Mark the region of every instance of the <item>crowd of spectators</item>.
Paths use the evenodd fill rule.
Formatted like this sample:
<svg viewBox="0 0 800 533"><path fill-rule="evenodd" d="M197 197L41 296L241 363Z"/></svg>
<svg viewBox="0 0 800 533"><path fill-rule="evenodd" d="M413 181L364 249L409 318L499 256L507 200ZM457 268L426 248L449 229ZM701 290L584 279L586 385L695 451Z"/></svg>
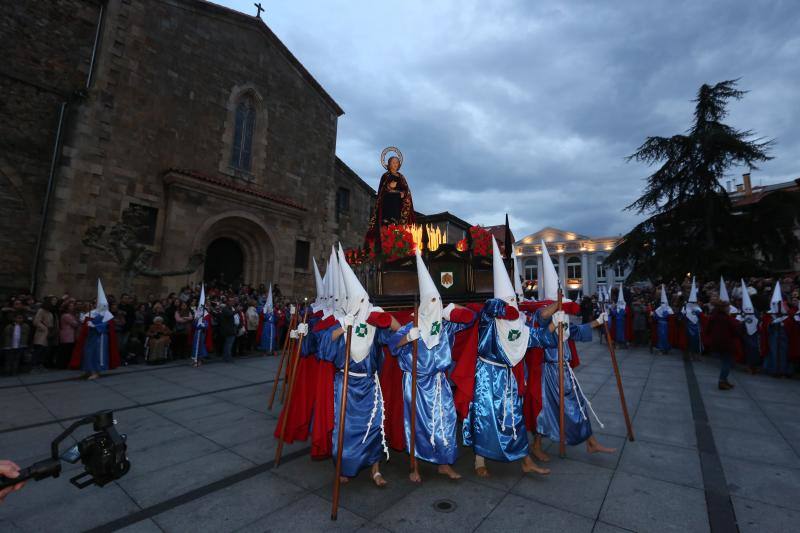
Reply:
<svg viewBox="0 0 800 533"><path fill-rule="evenodd" d="M95 301L78 299L67 293L59 297L49 295L37 301L31 294L18 294L10 298L0 311L0 329L3 333L1 372L5 375L68 368L85 314L95 308ZM200 294L200 285L185 287L160 297L152 292L143 298L125 292L118 297L108 293L109 311L113 314L119 351L123 364L159 363L169 359L189 358L191 349L191 333ZM268 288L264 285L257 286L242 285L237 288L206 287L206 307L211 316L215 351L222 356L226 337L233 337L232 355L242 355L256 349L259 320L268 296ZM273 285L273 298L278 344L282 343L287 333L290 301L282 296L279 285Z"/></svg>

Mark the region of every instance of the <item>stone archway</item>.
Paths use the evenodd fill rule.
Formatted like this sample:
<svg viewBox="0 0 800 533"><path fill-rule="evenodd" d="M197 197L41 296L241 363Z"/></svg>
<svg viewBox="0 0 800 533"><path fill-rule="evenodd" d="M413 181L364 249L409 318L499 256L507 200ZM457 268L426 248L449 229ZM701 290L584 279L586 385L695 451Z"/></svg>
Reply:
<svg viewBox="0 0 800 533"><path fill-rule="evenodd" d="M243 280L244 272L244 255L241 247L238 242L227 237L220 237L210 243L205 253L204 274L204 281L209 284L219 285L236 284Z"/></svg>
<svg viewBox="0 0 800 533"><path fill-rule="evenodd" d="M196 234L194 248L224 254L227 247L231 248L231 243L236 246L241 254L235 253L236 257L226 258L233 262L241 262L241 276L244 282L252 284L269 283L278 276L274 244L266 226L254 215L244 212L238 212L219 215L206 220ZM212 265L225 265L226 259L219 260L211 258ZM204 269L210 265L208 257L200 278L209 278ZM221 246L217 243L228 241L227 245Z"/></svg>

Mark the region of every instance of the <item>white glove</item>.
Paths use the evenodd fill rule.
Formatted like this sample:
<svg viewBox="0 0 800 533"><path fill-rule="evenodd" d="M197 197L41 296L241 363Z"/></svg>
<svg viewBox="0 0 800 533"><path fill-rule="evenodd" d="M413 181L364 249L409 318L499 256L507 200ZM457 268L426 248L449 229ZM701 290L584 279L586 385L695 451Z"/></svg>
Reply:
<svg viewBox="0 0 800 533"><path fill-rule="evenodd" d="M608 321L607 312L603 312L597 317L596 321L597 319L598 324L602 325Z"/></svg>
<svg viewBox="0 0 800 533"><path fill-rule="evenodd" d="M296 339L298 338L298 334L297 330L291 330L290 333L290 338L292 339Z"/></svg>
<svg viewBox="0 0 800 533"><path fill-rule="evenodd" d="M290 305L290 315L294 315L296 312L296 307L294 305Z"/></svg>
<svg viewBox="0 0 800 533"><path fill-rule="evenodd" d="M569 337L569 318L567 314L563 311L558 311L553 314L553 321L556 327L556 328L563 327L563 340L566 341Z"/></svg>
<svg viewBox="0 0 800 533"><path fill-rule="evenodd" d="M419 339L420 335L420 330L416 327L412 327L407 334L408 341L411 342L415 341L415 340Z"/></svg>
<svg viewBox="0 0 800 533"><path fill-rule="evenodd" d="M345 315L342 320L343 324L347 327L352 327L354 324L354 317L350 315Z"/></svg>
<svg viewBox="0 0 800 533"><path fill-rule="evenodd" d="M302 334L303 336L307 336L308 334L308 324L304 323L302 323L297 326L297 330L296 330L298 334Z"/></svg>

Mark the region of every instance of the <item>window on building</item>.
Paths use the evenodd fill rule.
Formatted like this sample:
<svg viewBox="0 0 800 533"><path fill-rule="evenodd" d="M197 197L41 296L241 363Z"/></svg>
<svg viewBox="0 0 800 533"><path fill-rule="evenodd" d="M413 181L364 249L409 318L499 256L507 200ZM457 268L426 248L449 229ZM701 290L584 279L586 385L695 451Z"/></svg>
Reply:
<svg viewBox="0 0 800 533"><path fill-rule="evenodd" d="M602 259L598 259L596 263L596 278L599 280L605 280L606 278L606 273L604 264Z"/></svg>
<svg viewBox="0 0 800 533"><path fill-rule="evenodd" d="M256 112L256 107L252 95L249 94L242 97L236 107L234 137L231 158L231 166L236 169L250 172L252 165L252 155L253 135L255 130Z"/></svg>
<svg viewBox="0 0 800 533"><path fill-rule="evenodd" d="M310 251L310 244L308 241L298 240L296 241L295 262L295 268L299 269L308 270Z"/></svg>
<svg viewBox="0 0 800 533"><path fill-rule="evenodd" d="M339 187L337 191L336 196L336 215L337 221L341 215L349 212L350 200L350 193L349 189Z"/></svg>
<svg viewBox="0 0 800 533"><path fill-rule="evenodd" d="M578 257L570 257L567 261L567 279L580 279L582 276L582 270L581 259Z"/></svg>
<svg viewBox="0 0 800 533"><path fill-rule="evenodd" d="M616 264L614 268L615 277L619 279L620 278L624 278L625 276L625 266L620 264Z"/></svg>
<svg viewBox="0 0 800 533"><path fill-rule="evenodd" d="M527 259L524 263L524 279L534 281L534 282L538 280L538 265L536 259Z"/></svg>

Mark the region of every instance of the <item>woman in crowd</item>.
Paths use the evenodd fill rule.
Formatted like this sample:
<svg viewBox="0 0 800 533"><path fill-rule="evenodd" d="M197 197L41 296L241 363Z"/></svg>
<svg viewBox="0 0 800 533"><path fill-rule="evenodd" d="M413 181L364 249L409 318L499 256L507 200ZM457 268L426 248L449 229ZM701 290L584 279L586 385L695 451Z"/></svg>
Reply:
<svg viewBox="0 0 800 533"><path fill-rule="evenodd" d="M75 343L77 331L80 325L76 312L76 304L72 299L63 304L59 324L59 350L56 362L56 367L60 369L66 368L70 360L73 348Z"/></svg>
<svg viewBox="0 0 800 533"><path fill-rule="evenodd" d="M175 325L174 330L174 341L172 344L173 357L180 358L188 357L189 333L194 316L188 304L181 300L173 316Z"/></svg>

